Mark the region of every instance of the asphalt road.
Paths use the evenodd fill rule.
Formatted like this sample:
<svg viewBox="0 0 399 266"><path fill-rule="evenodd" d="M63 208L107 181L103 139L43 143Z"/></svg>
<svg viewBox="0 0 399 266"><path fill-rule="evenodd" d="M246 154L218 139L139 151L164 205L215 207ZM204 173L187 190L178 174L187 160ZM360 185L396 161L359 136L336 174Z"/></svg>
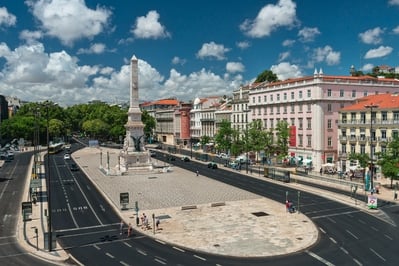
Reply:
<svg viewBox="0 0 399 266"><path fill-rule="evenodd" d="M32 256L19 246L16 236L17 224L22 214L20 210L20 206L23 195L26 179L26 175L30 170L29 165L32 153L16 153L13 161L5 163L1 169L0 167L0 215L1 219L0 232L0 265L56 265L41 260Z"/></svg>

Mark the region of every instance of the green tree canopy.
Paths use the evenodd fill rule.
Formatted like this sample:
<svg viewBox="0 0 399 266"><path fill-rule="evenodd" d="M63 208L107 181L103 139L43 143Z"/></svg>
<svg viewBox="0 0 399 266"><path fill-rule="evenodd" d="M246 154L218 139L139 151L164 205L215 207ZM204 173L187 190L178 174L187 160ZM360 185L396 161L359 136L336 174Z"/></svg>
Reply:
<svg viewBox="0 0 399 266"><path fill-rule="evenodd" d="M381 154L380 156L381 156L378 162L377 163L381 166L381 170L385 177L390 178L391 180L391 189L393 186L393 180L398 180L399 178L399 138L397 137L396 137L388 144L386 152Z"/></svg>
<svg viewBox="0 0 399 266"><path fill-rule="evenodd" d="M257 76L255 83L262 82L266 81L270 83L278 81L278 78L276 74L275 74L270 70L266 70Z"/></svg>
<svg viewBox="0 0 399 266"><path fill-rule="evenodd" d="M233 136L234 131L231 126L231 122L223 119L218 130L214 137L215 142L217 149L226 153L229 153L232 144Z"/></svg>

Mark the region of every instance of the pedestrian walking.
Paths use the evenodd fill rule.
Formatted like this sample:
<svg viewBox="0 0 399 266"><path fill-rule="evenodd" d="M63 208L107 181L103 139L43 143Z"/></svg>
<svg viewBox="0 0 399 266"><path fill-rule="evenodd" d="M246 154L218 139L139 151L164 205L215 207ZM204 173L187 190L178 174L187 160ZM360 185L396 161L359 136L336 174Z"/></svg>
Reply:
<svg viewBox="0 0 399 266"><path fill-rule="evenodd" d="M396 190L394 193L394 200L397 200L398 195Z"/></svg>
<svg viewBox="0 0 399 266"><path fill-rule="evenodd" d="M121 220L120 225L120 235L124 234L123 233L123 230L124 224L123 220Z"/></svg>
<svg viewBox="0 0 399 266"><path fill-rule="evenodd" d="M128 237L130 237L131 236L132 228L131 224L129 222L128 229Z"/></svg>
<svg viewBox="0 0 399 266"><path fill-rule="evenodd" d="M156 228L158 231L160 223L160 219L158 217L156 220Z"/></svg>
<svg viewBox="0 0 399 266"><path fill-rule="evenodd" d="M199 171L197 169L196 173L196 176L199 176Z"/></svg>

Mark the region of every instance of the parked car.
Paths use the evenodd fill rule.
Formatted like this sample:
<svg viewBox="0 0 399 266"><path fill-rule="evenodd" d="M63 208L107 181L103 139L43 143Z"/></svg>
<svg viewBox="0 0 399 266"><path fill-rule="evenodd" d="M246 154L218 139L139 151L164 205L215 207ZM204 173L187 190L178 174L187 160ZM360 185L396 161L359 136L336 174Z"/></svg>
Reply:
<svg viewBox="0 0 399 266"><path fill-rule="evenodd" d="M70 160L71 158L70 154L69 153L65 153L67 154L64 154L64 160Z"/></svg>
<svg viewBox="0 0 399 266"><path fill-rule="evenodd" d="M213 162L209 162L211 163L208 163L208 168L215 169L219 168L217 167L219 166L215 163Z"/></svg>
<svg viewBox="0 0 399 266"><path fill-rule="evenodd" d="M180 159L185 162L190 162L190 158L188 156L184 156Z"/></svg>

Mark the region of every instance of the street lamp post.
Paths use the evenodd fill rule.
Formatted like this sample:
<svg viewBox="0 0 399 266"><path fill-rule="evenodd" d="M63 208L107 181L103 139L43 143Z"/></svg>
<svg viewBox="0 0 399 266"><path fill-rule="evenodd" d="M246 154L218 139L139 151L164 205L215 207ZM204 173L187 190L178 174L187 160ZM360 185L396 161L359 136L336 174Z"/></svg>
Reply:
<svg viewBox="0 0 399 266"><path fill-rule="evenodd" d="M50 174L50 150L49 129L49 104L47 101L45 104L46 110L47 130L46 136L47 138L47 168L46 172L47 178L47 186L48 216L48 249L51 253L52 249L52 236L51 215L51 188L50 179L51 181Z"/></svg>
<svg viewBox="0 0 399 266"><path fill-rule="evenodd" d="M373 132L373 108L378 108L379 106L372 103L368 105L365 105L365 108L370 109L370 158L370 169L369 167L370 173L370 180L371 190L375 189L374 188L374 181L373 183L374 175L374 171L373 158L374 154L373 147L373 139L374 141Z"/></svg>

